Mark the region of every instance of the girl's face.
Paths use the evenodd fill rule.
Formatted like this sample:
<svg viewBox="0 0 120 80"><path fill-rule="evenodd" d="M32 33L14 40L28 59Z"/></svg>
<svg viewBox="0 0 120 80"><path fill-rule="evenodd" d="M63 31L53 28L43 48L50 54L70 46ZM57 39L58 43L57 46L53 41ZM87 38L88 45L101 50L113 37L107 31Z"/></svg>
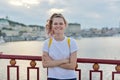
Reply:
<svg viewBox="0 0 120 80"><path fill-rule="evenodd" d="M56 17L58 18L53 18L52 29L55 35L56 34L64 34L64 31L66 27L66 25L63 19L64 18Z"/></svg>

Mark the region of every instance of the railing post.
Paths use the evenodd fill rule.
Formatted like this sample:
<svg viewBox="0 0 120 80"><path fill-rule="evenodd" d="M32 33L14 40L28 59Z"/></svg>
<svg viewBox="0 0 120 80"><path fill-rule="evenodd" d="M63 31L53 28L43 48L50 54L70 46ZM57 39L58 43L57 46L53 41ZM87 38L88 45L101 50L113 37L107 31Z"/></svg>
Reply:
<svg viewBox="0 0 120 80"><path fill-rule="evenodd" d="M75 72L76 70L78 73L78 80L81 80L81 69L78 69L78 64L76 64Z"/></svg>
<svg viewBox="0 0 120 80"><path fill-rule="evenodd" d="M39 67L35 67L36 65L36 63L33 59L30 63L31 67L27 67L27 80L31 80L29 79L30 75L30 69L37 69L37 80L39 80Z"/></svg>
<svg viewBox="0 0 120 80"><path fill-rule="evenodd" d="M78 80L81 80L81 69L76 69L74 70L78 71Z"/></svg>
<svg viewBox="0 0 120 80"><path fill-rule="evenodd" d="M115 74L120 74L120 65L117 65L115 68L116 72L112 72L112 80L114 80L115 76L114 78Z"/></svg>
<svg viewBox="0 0 120 80"><path fill-rule="evenodd" d="M102 77L102 72L103 71L99 70L99 66L96 62L93 66L93 70L90 70L89 77L90 75L90 80L92 80L92 73L97 72L101 73L100 74L100 80L102 80L103 76Z"/></svg>
<svg viewBox="0 0 120 80"><path fill-rule="evenodd" d="M17 80L19 80L19 66L15 66L16 62L15 59L11 59L10 62L11 65L8 65L7 68L7 80L10 80L10 69L11 67L16 68L17 68L17 73L16 74Z"/></svg>

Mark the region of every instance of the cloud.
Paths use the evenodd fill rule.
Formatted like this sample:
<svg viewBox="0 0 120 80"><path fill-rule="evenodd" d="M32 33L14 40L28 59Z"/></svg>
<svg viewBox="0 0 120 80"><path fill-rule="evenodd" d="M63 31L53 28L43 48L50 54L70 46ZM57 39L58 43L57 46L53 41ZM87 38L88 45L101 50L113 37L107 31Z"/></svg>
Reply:
<svg viewBox="0 0 120 80"><path fill-rule="evenodd" d="M53 8L49 10L48 11L49 16L50 15L54 13L63 13L64 11L64 9Z"/></svg>
<svg viewBox="0 0 120 80"><path fill-rule="evenodd" d="M117 26L112 24L119 24L116 22L119 22L118 19L120 16L120 9L119 11L120 5L120 1L118 0L86 0L88 1L82 0L77 0L79 1L71 0L0 0L0 17L4 16L11 16L9 17L13 19L12 20L23 22L27 24L39 24L43 25L44 23L51 14L55 12L58 13L62 13L64 15L68 22L76 22L86 26L89 25L99 26L102 25L106 25ZM9 2L12 1L12 3Z"/></svg>
<svg viewBox="0 0 120 80"><path fill-rule="evenodd" d="M120 5L120 1L116 0L115 1L111 1L109 4L109 10L114 11L119 11Z"/></svg>
<svg viewBox="0 0 120 80"><path fill-rule="evenodd" d="M71 0L46 0L48 3L54 6L54 4L60 5L64 5L68 4L69 3L67 2ZM44 1L45 0L43 0L43 1Z"/></svg>
<svg viewBox="0 0 120 80"><path fill-rule="evenodd" d="M23 3L19 1L17 1L11 0L10 3L12 5L19 6L23 6Z"/></svg>
<svg viewBox="0 0 120 80"><path fill-rule="evenodd" d="M86 16L86 17L94 19L101 19L102 17L99 13L91 12L90 14L90 12L84 16Z"/></svg>
<svg viewBox="0 0 120 80"><path fill-rule="evenodd" d="M41 3L40 2L40 0L9 0L10 3L15 3L26 4L33 5Z"/></svg>
<svg viewBox="0 0 120 80"><path fill-rule="evenodd" d="M11 0L8 2L12 5L17 6L23 6L29 8L34 5L38 5L40 2L40 0Z"/></svg>
<svg viewBox="0 0 120 80"><path fill-rule="evenodd" d="M49 3L52 4L56 3L56 0L48 0Z"/></svg>

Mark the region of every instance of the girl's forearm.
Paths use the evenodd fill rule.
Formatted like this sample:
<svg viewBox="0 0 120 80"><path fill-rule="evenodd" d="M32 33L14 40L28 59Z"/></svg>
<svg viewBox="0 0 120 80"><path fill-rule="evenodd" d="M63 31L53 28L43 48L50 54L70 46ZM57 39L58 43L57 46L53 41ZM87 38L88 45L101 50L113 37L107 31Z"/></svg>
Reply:
<svg viewBox="0 0 120 80"><path fill-rule="evenodd" d="M44 61L43 65L44 63L44 67L53 67L60 66L62 64L68 63L70 61L66 59L67 60L57 60L45 61Z"/></svg>
<svg viewBox="0 0 120 80"><path fill-rule="evenodd" d="M66 69L74 70L76 66L76 63L65 63L67 64L62 64L58 66L60 67Z"/></svg>

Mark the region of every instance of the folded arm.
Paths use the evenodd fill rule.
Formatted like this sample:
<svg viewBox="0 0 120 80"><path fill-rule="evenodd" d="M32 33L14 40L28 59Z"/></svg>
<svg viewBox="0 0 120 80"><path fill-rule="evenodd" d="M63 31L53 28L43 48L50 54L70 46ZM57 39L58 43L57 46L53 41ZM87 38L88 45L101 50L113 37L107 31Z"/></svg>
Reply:
<svg viewBox="0 0 120 80"><path fill-rule="evenodd" d="M42 64L44 68L50 67L54 67L59 66L62 64L65 64L69 62L69 59L56 60L54 60L49 56L47 52L43 52L42 59Z"/></svg>
<svg viewBox="0 0 120 80"><path fill-rule="evenodd" d="M59 67L63 68L68 69L74 70L76 68L77 58L77 51L76 51L72 53L69 59L69 63L59 65Z"/></svg>

